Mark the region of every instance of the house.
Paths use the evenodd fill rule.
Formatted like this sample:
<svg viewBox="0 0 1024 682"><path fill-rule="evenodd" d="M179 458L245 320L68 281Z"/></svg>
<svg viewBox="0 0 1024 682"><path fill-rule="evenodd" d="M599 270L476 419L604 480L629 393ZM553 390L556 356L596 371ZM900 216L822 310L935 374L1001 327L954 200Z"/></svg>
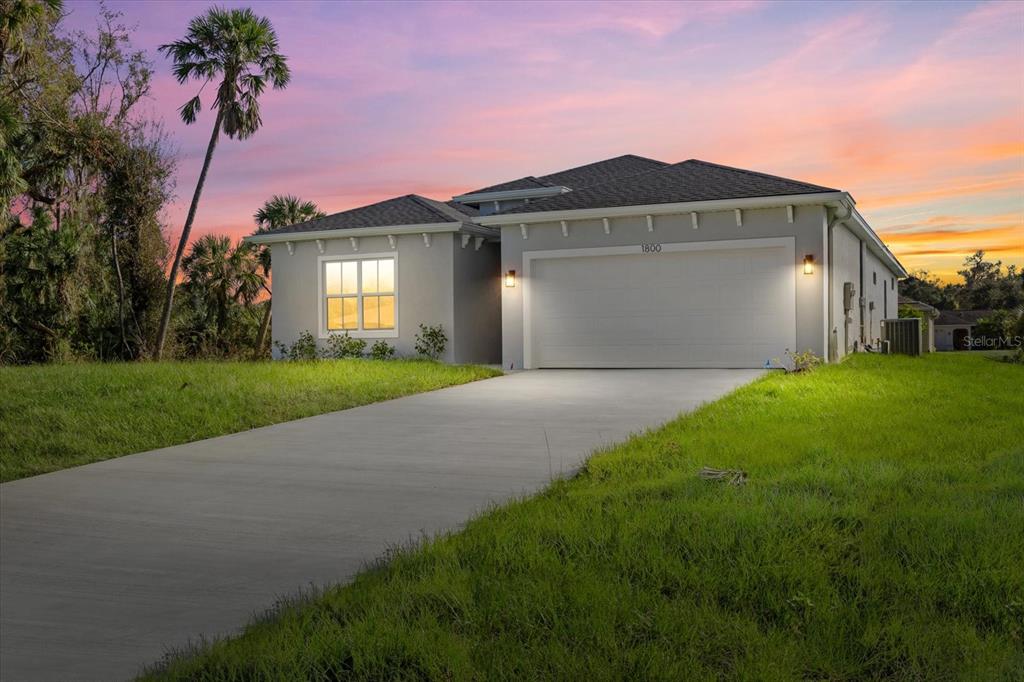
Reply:
<svg viewBox="0 0 1024 682"><path fill-rule="evenodd" d="M940 316L940 311L931 305L912 299L900 295L898 299L900 307L907 307L917 311L923 315L922 320L922 329L924 352L936 352L935 329L935 321Z"/></svg>
<svg viewBox="0 0 1024 682"><path fill-rule="evenodd" d="M445 202L410 194L247 238L271 248L274 273L273 338L287 344L309 329L320 341L339 333L391 342L401 354L411 354L420 325L442 325L450 340L443 360L454 362L500 363L507 368L576 367L760 367L791 350L808 350L834 361L881 336L881 319L897 316L897 280L907 272L857 211L849 192L697 160L668 163L629 154L540 176L530 176L466 192Z"/></svg>
<svg viewBox="0 0 1024 682"><path fill-rule="evenodd" d="M979 321L992 315L994 311L990 310L941 310L934 323L936 348L943 351L958 350L970 350L974 327L978 324Z"/></svg>

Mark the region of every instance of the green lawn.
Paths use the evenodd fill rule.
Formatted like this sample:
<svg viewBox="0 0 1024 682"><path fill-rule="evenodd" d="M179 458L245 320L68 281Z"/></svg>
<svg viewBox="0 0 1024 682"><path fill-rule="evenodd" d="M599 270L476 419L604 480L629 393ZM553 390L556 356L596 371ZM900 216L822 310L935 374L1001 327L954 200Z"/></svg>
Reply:
<svg viewBox="0 0 1024 682"><path fill-rule="evenodd" d="M178 362L115 364L79 364L0 368L0 482L151 449L173 445L458 384L501 374L495 370L473 366L452 366L426 361L337 360L312 363L259 362Z"/></svg>
<svg viewBox="0 0 1024 682"><path fill-rule="evenodd" d="M150 672L153 679L199 680L358 679L590 679L1021 679L1024 658L1024 367L963 355L935 355L922 359L862 355L806 375L772 375L659 430L593 456L582 473L531 498L495 509L470 523L464 531L397 552L349 585L284 605L248 627L244 634L170 659ZM703 465L747 470L750 479L743 487L698 479Z"/></svg>

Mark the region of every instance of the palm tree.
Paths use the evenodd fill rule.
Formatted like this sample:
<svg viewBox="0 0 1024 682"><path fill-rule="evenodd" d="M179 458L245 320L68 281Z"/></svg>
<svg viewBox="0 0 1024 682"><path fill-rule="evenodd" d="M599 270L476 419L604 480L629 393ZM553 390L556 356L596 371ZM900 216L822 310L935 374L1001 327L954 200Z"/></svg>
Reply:
<svg viewBox="0 0 1024 682"><path fill-rule="evenodd" d="M229 237L222 235L204 235L195 241L189 253L181 262L185 278L184 288L206 312L208 321L214 324L217 338L222 340L227 329L232 306L236 304L251 304L259 294L265 281L259 271L259 262L256 250L253 246L243 242L233 245Z"/></svg>
<svg viewBox="0 0 1024 682"><path fill-rule="evenodd" d="M25 48L24 35L31 25L41 23L52 16L59 16L63 8L63 0L0 0L0 78L5 74L8 56L12 58L12 69L18 67Z"/></svg>
<svg viewBox="0 0 1024 682"><path fill-rule="evenodd" d="M326 216L324 212L320 211L313 201L304 201L293 195L274 195L253 215L257 226L256 234ZM262 319L255 349L257 355L261 352L265 341L271 317L272 292L263 284L268 296ZM265 280L270 277L271 265L270 249L261 246L258 257Z"/></svg>
<svg viewBox="0 0 1024 682"><path fill-rule="evenodd" d="M178 270L186 247L208 170L221 130L231 138L245 139L255 133L261 125L258 97L263 93L268 82L276 89L284 88L290 80L290 71L285 57L278 52L278 38L268 19L256 16L250 8L230 10L215 7L190 22L185 39L160 46L159 50L174 60L174 75L181 84L193 79L203 82L199 93L179 108L182 119L187 125L195 122L202 107L200 95L205 86L216 79L220 80L212 108L216 109L216 117L201 171L183 229L170 273L164 307L156 342L155 357L160 359L170 319Z"/></svg>

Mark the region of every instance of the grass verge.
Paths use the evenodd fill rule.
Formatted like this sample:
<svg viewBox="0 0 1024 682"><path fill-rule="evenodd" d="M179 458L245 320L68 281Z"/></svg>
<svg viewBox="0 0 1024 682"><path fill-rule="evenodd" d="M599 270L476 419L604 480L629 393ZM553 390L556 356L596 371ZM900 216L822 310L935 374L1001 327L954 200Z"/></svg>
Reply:
<svg viewBox="0 0 1024 682"><path fill-rule="evenodd" d="M389 557L348 584L280 607L237 636L168 658L145 676L154 680L402 679L1012 679L1024 668L1024 368L965 355L934 355L924 358L862 356L804 375L772 375L659 429L592 457L582 473L533 497L482 514L458 534L443 536ZM703 465L747 470L750 479L742 487L698 479Z"/></svg>
<svg viewBox="0 0 1024 682"><path fill-rule="evenodd" d="M235 432L495 376L501 372L479 366L454 366L415 360L339 360L310 363L260 362L183 362L50 365L0 368L0 481L6 481L124 455Z"/></svg>

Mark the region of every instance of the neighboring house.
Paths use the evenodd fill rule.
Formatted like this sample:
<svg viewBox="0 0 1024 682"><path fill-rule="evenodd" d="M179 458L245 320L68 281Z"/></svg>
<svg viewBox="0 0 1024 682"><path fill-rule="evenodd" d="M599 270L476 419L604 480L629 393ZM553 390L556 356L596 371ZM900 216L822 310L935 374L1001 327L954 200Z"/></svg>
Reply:
<svg viewBox="0 0 1024 682"><path fill-rule="evenodd" d="M570 367L759 367L791 350L809 350L833 360L881 336L881 319L897 316L897 279L907 273L854 207L853 197L840 190L695 160L673 164L627 155L543 176L532 176L467 192L444 203L411 194L247 238L251 242L271 245L274 273L273 338L288 344L308 329L321 341L343 331L365 339L387 338L403 354L411 354L419 324L442 325L451 340L443 360L458 362L502 363L505 368Z"/></svg>
<svg viewBox="0 0 1024 682"><path fill-rule="evenodd" d="M922 321L923 325L924 343L926 352L936 352L935 325L935 321L940 316L940 311L931 305L912 299L900 295L898 300L901 307L906 306L921 312L925 315L926 319Z"/></svg>
<svg viewBox="0 0 1024 682"><path fill-rule="evenodd" d="M935 341L937 350L970 350L974 327L979 321L992 315L994 311L990 310L946 310L940 311L935 323Z"/></svg>

